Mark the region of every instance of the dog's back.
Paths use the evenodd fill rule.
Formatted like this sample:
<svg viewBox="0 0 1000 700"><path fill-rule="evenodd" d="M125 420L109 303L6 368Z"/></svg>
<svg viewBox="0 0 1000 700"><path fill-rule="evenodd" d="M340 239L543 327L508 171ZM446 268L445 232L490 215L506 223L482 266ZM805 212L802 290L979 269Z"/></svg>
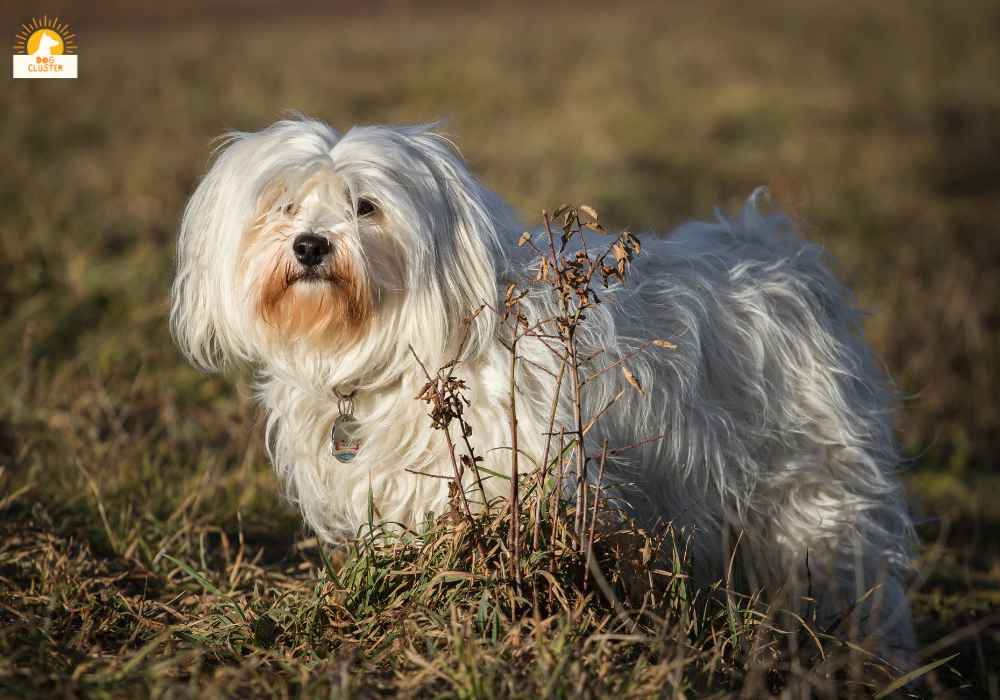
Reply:
<svg viewBox="0 0 1000 700"><path fill-rule="evenodd" d="M693 531L695 566L705 583L727 577L734 548L737 553L734 584L749 590L759 586L786 593L786 605L811 592L821 599L820 617L830 621L876 585L880 587L860 612L874 614L865 627L892 646L908 650L914 642L903 582L912 543L912 527L895 474L898 460L893 424L895 398L884 373L862 337L859 312L849 291L832 273L824 250L798 237L790 220L780 215L762 215L752 200L737 218L686 224L664 240L647 238L630 284L608 295L615 310L604 317L606 347L619 358L655 336L673 342L676 350L645 350L627 363L647 394L612 411L594 439L626 444L663 432L665 439L648 444L621 465L623 482L634 478L633 508L647 520L668 519ZM616 374L597 393L595 406L625 385Z"/></svg>

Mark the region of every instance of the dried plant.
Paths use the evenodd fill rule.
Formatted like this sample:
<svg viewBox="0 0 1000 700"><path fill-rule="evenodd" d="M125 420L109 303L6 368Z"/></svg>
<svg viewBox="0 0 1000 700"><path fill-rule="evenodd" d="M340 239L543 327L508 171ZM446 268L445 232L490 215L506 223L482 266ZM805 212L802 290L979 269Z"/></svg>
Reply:
<svg viewBox="0 0 1000 700"><path fill-rule="evenodd" d="M592 206L562 206L551 215L544 213L541 247L526 232L517 245L530 247L538 257L527 269L538 269L532 281L508 285L502 307L483 306L474 313L496 313L508 330L506 345L510 351L509 422L510 436L510 493L502 504L488 503L480 471L481 460L470 440L472 428L463 415L469 402L457 359L450 361L431 375L411 348L427 379L417 398L428 404L432 428L442 431L453 466L451 515L461 514L474 529L476 520L469 505L467 473L487 510L499 508L507 514L508 530L506 544L510 552L508 575L518 584L522 583L521 563L527 557L550 556L552 536L568 539L557 551L583 558L583 569L603 583L607 599L618 603L592 559L601 513L601 485L608 455L614 452L604 443L599 457L587 455L585 435L600 417L584 415L582 364L596 357L581 357L577 341L577 330L586 320L586 309L602 302L596 286L608 287L612 282L624 283L630 262L641 251L639 240L626 230L591 251L586 238L587 230L608 238L608 233ZM530 475L522 474L519 457L517 405L518 345L526 337L546 343L560 360L547 430L541 469ZM531 291L527 285L546 288L559 299L557 315L529 321L519 303ZM573 425L555 425L562 386L565 377L572 383ZM576 486L572 504L562 501L564 474L570 473ZM642 388L624 365L625 357L597 373L620 364L627 380L641 393ZM587 477L588 461L597 464L597 480L591 484ZM452 436L452 424L457 425L463 447L458 449ZM563 566L556 556L549 563L551 573ZM560 446L553 456L551 446L558 433ZM590 579L585 574L579 583L586 591ZM657 340L659 346L671 349L671 342ZM530 541L522 535L530 527Z"/></svg>
<svg viewBox="0 0 1000 700"><path fill-rule="evenodd" d="M421 363L427 381L417 398L427 403L432 426L441 431L453 463L450 512L435 524L412 554L415 568L434 567L423 559L447 543L447 577L469 577L499 591L500 612L514 624L538 625L548 614L579 614L584 608L604 616L601 629L660 631L667 625L687 640L696 638L718 672L744 664L756 669L744 678L744 690L808 687L819 694L837 693L845 677L878 679L886 689L902 688L884 665L803 619L728 589L698 590L689 585L687 535L666 526L653 533L640 528L611 507L602 486L609 457L665 436L659 434L634 445L610 446L605 439L589 453L586 436L624 392L588 415L584 395L588 382L606 372L618 369L634 391L645 392L626 364L632 356L652 346L668 352L676 347L668 339L654 339L612 361L601 361L602 352L585 353L578 341L579 331L609 285L626 283L631 262L642 251L638 239L627 231L610 237L593 208L585 205L544 213L541 232L523 234L517 244L534 252L526 280L509 284L500 307L484 306L474 313L497 313L510 357L509 415L510 445L510 489L506 497L488 503L466 411L471 405L457 358L431 374ZM519 458L518 385L519 346L527 339L544 344L558 359L540 468L525 474ZM522 303L532 293L551 293L558 301L556 315L531 319ZM559 407L565 381L571 406L569 424L561 424ZM390 556L383 549L361 553L360 557L397 557L408 548L393 543ZM478 492L479 509L470 507L471 493ZM461 446L452 438L455 425Z"/></svg>

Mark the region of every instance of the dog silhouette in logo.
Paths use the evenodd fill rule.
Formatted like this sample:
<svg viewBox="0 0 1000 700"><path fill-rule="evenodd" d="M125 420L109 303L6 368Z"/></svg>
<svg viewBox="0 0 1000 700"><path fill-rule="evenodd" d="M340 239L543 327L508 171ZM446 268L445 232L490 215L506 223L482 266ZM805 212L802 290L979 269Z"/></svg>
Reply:
<svg viewBox="0 0 1000 700"><path fill-rule="evenodd" d="M46 30L42 32L37 48L29 55L47 57L52 56L52 49L60 46L60 40L53 37L52 33Z"/></svg>

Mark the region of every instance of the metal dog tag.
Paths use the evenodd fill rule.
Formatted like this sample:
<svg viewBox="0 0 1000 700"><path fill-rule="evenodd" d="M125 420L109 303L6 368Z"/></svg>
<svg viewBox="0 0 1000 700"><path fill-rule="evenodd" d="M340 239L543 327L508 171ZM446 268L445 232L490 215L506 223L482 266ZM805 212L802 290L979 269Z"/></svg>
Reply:
<svg viewBox="0 0 1000 700"><path fill-rule="evenodd" d="M341 414L335 421L331 431L331 448L332 454L340 463L349 463L353 461L360 448L360 442L356 437L360 424L351 414Z"/></svg>

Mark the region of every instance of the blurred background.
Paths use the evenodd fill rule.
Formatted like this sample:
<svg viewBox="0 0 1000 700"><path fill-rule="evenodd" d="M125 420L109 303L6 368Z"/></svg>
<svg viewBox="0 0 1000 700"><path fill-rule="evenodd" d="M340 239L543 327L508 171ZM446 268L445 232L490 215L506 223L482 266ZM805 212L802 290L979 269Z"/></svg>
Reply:
<svg viewBox="0 0 1000 700"><path fill-rule="evenodd" d="M1000 482L995 459L1000 407L1000 2L889 0L873 4L836 1L491 3L194 1L151 4L50 0L15 4L2 14L11 46L20 24L44 13L68 21L78 36L79 80L6 80L0 99L3 138L0 142L0 342L7 348L0 363L0 493L26 488L19 507L56 503L75 528L161 527L194 490L204 522L232 522L238 509L250 531L270 539L298 528L297 515L282 505L260 445L260 420L243 384L199 374L185 365L171 344L166 321L175 232L184 203L207 164L213 138L229 129L256 129L295 109L343 129L361 123L442 122L479 175L534 225L542 209L573 201L593 204L608 223L638 232L663 232L686 219L736 207L759 184L769 185L779 205L797 217L807 235L830 248L870 316L865 329L901 389L900 436L910 458L906 478L927 546L920 588L914 594L923 639L931 640L1000 611ZM996 636L969 641L968 658L986 662Z"/></svg>

